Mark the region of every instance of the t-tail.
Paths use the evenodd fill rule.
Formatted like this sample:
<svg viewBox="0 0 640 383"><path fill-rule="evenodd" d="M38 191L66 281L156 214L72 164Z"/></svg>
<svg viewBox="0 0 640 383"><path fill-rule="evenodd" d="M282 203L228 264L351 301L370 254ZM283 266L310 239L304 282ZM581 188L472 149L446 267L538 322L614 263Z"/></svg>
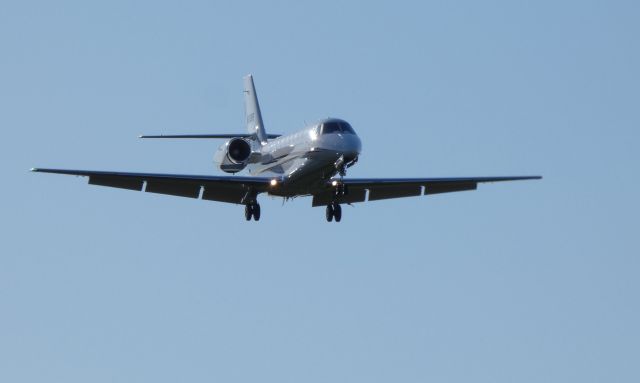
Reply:
<svg viewBox="0 0 640 383"><path fill-rule="evenodd" d="M191 134L147 135L140 135L139 138L180 138L211 139L228 139L241 138L246 139L253 144L262 145L266 144L268 140L279 137L279 134L266 134L256 93L252 75L250 74L244 77L244 91L245 113L245 120L247 133L233 134L235 133L207 134Z"/></svg>
<svg viewBox="0 0 640 383"><path fill-rule="evenodd" d="M244 77L244 90L245 112L245 118L247 131L251 136L255 136L262 145L266 144L268 137L265 131L258 100L252 75L250 74Z"/></svg>

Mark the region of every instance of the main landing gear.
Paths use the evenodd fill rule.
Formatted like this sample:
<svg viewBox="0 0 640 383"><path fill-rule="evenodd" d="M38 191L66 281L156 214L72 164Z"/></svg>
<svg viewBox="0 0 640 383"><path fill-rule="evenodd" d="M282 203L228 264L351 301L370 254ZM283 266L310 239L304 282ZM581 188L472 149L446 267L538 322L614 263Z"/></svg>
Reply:
<svg viewBox="0 0 640 383"><path fill-rule="evenodd" d="M260 217L260 205L257 203L253 203L249 204L245 204L245 219L249 222L253 216L254 221L259 221Z"/></svg>
<svg viewBox="0 0 640 383"><path fill-rule="evenodd" d="M341 222L342 212L340 204L336 203L332 203L332 204L326 206L326 218L328 222L330 222L335 219L336 222Z"/></svg>

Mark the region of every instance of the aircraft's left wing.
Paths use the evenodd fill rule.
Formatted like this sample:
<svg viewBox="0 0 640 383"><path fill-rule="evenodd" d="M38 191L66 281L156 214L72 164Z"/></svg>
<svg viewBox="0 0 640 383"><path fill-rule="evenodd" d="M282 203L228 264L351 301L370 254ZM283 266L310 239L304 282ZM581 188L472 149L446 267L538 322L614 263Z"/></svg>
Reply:
<svg viewBox="0 0 640 383"><path fill-rule="evenodd" d="M224 176L184 175L143 173L134 173L99 171L35 168L34 168L30 171L49 173L63 174L89 177L88 184L178 196L240 204L247 202L247 198L255 198L255 194L268 191L270 179L258 177Z"/></svg>
<svg viewBox="0 0 640 383"><path fill-rule="evenodd" d="M252 134L182 134L180 135L140 135L139 138L182 138L205 139L219 139L242 138L250 138L256 136ZM277 138L281 136L280 134L266 134L267 138L270 139Z"/></svg>
<svg viewBox="0 0 640 383"><path fill-rule="evenodd" d="M314 195L313 200L313 206L320 206L329 204L334 200L339 203L352 203L404 197L427 195L469 190L475 190L478 183L497 182L523 180L541 179L541 176L515 176L511 177L468 177L446 178L391 178L345 179L341 181L347 188L347 193L336 200L334 190L329 187L329 190L323 193Z"/></svg>

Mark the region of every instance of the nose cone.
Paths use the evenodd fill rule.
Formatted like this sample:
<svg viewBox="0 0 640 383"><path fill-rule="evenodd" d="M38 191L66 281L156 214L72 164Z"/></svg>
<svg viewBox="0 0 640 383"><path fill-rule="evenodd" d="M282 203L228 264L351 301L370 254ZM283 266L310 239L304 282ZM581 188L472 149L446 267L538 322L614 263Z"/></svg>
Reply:
<svg viewBox="0 0 640 383"><path fill-rule="evenodd" d="M359 137L353 133L349 135L343 135L342 138L344 141L344 151L345 155L352 158L356 158L360 154L362 147L361 141Z"/></svg>
<svg viewBox="0 0 640 383"><path fill-rule="evenodd" d="M318 145L324 149L334 151L345 157L345 159L352 160L358 156L362 148L360 139L359 138L349 123L340 119L332 118L322 121L320 124L320 138Z"/></svg>

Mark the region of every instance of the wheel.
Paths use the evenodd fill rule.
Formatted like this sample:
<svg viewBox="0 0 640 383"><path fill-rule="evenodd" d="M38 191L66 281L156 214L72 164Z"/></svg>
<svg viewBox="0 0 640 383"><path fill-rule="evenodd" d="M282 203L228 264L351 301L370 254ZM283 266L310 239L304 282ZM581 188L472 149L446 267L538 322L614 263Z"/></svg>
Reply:
<svg viewBox="0 0 640 383"><path fill-rule="evenodd" d="M254 204L252 209L253 211L253 216L255 221L259 221L261 212L260 207L260 205L256 203L257 204Z"/></svg>
<svg viewBox="0 0 640 383"><path fill-rule="evenodd" d="M340 222L341 220L342 213L341 206L340 204L335 204L333 207L333 214L336 222Z"/></svg>
<svg viewBox="0 0 640 383"><path fill-rule="evenodd" d="M252 205L247 204L246 206L245 204L245 219L248 221L250 221L253 213Z"/></svg>
<svg viewBox="0 0 640 383"><path fill-rule="evenodd" d="M333 219L334 213L333 206L331 205L327 205L326 210L326 218L327 222L331 222Z"/></svg>

